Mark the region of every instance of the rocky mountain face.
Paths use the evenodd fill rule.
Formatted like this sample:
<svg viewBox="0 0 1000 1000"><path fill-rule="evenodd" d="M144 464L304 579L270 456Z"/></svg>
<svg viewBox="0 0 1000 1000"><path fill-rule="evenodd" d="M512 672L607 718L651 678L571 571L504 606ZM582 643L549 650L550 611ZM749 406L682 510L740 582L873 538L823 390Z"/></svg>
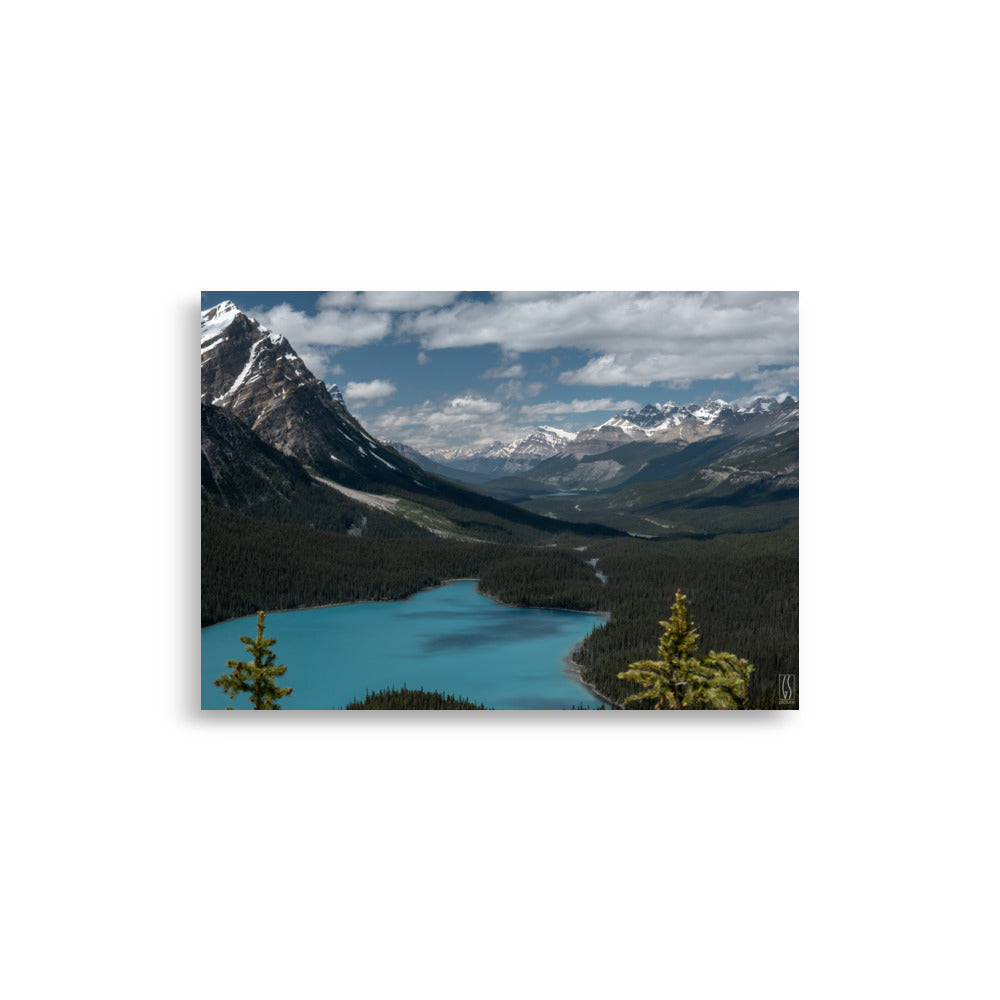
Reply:
<svg viewBox="0 0 1000 1000"><path fill-rule="evenodd" d="M264 442L240 419L224 407L203 404L201 420L202 498L240 509L250 509L267 503L276 497L287 498L297 489L310 487L309 476L299 462Z"/></svg>
<svg viewBox="0 0 1000 1000"><path fill-rule="evenodd" d="M201 377L203 406L225 409L240 419L259 438L285 454L294 457L306 467L345 485L358 487L381 483L413 489L427 489L420 469L369 435L347 410L337 386L328 387L313 375L283 336L269 330L237 309L233 302L225 302L201 313Z"/></svg>

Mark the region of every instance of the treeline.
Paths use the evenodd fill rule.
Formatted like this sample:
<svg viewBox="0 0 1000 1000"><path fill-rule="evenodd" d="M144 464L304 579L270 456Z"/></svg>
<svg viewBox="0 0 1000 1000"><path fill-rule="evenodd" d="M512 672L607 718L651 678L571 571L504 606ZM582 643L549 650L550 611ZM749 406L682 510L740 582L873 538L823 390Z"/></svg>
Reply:
<svg viewBox="0 0 1000 1000"><path fill-rule="evenodd" d="M388 539L342 535L296 525L258 520L212 504L202 503L202 626L248 614L258 609L277 610L361 601L398 600L448 579L476 576L484 562L503 555L497 546L449 541L428 537L421 539Z"/></svg>
<svg viewBox="0 0 1000 1000"><path fill-rule="evenodd" d="M555 549L523 549L491 561L481 567L479 589L484 593L507 604L522 607L533 607L590 611L599 610L603 599L602 586L592 567L583 562L578 552Z"/></svg>
<svg viewBox="0 0 1000 1000"><path fill-rule="evenodd" d="M486 710L485 706L450 694L445 695L436 691L408 690L405 685L400 689L392 689L388 688L369 694L362 700L353 701L345 706L345 710Z"/></svg>

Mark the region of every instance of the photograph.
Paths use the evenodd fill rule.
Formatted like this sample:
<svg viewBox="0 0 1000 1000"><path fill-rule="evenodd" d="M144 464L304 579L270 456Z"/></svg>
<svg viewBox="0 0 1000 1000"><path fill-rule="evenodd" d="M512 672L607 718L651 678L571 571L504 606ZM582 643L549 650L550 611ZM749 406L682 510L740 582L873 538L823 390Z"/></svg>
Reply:
<svg viewBox="0 0 1000 1000"><path fill-rule="evenodd" d="M799 302L793 291L575 292L527 291L201 291L201 708L205 710L794 710L798 708Z"/></svg>

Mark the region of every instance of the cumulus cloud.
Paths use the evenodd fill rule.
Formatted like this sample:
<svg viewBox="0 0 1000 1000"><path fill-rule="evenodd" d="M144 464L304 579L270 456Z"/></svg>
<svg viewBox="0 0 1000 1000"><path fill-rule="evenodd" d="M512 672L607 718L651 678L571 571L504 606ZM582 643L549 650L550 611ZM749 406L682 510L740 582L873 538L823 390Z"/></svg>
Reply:
<svg viewBox="0 0 1000 1000"><path fill-rule="evenodd" d="M578 293L501 293L490 303L458 302L444 309L407 316L401 329L418 338L425 349L484 345L491 344L515 352L576 348L594 355L584 366L559 376L563 384L647 386L655 381L680 385L685 380L742 377L765 365L791 365L798 360L798 293L791 292L582 292Z"/></svg>
<svg viewBox="0 0 1000 1000"><path fill-rule="evenodd" d="M285 336L300 355L308 345L322 345L334 347L355 347L374 343L386 337L391 328L391 316L386 312L345 312L335 309L322 309L315 315L311 316L284 303L267 310L254 312L253 316L266 327Z"/></svg>
<svg viewBox="0 0 1000 1000"><path fill-rule="evenodd" d="M457 446L487 446L497 441L509 441L528 433L541 422L554 419L563 424L567 423L567 418L602 411L617 412L642 405L631 400L613 400L609 398L563 402L555 401L518 407L516 401L492 399L471 392L407 407L393 407L366 419L366 426L382 440L401 440L425 452L446 451ZM590 422L584 418L569 423L584 427ZM537 389L545 387L539 382Z"/></svg>
<svg viewBox="0 0 1000 1000"><path fill-rule="evenodd" d="M343 388L342 392L347 402L355 405L384 399L394 394L397 388L395 384L387 380L375 379L369 382L349 382Z"/></svg>
<svg viewBox="0 0 1000 1000"><path fill-rule="evenodd" d="M497 440L509 440L523 433L525 429L519 422L512 420L503 403L470 394L423 402L414 406L389 408L366 420L366 426L382 440L399 440L425 451L453 447L457 444L490 444Z"/></svg>
<svg viewBox="0 0 1000 1000"><path fill-rule="evenodd" d="M520 415L523 420L533 422L551 415L579 414L596 412L609 411L619 412L633 408L638 409L643 405L632 400L623 400L615 401L609 398L589 400L581 400L575 399L568 402L551 401L521 407Z"/></svg>
<svg viewBox="0 0 1000 1000"><path fill-rule="evenodd" d="M386 311L397 312L416 311L445 306L453 302L458 295L459 291L375 291L353 292L334 291L324 293L320 298L318 304L321 309L333 308L338 309L357 309L371 311Z"/></svg>
<svg viewBox="0 0 1000 1000"><path fill-rule="evenodd" d="M799 368L797 364L786 368L767 371L758 373L751 379L754 383L751 391L753 395L776 395L785 390L791 385L797 385L799 381Z"/></svg>
<svg viewBox="0 0 1000 1000"><path fill-rule="evenodd" d="M344 372L333 360L340 350L371 345L389 337L412 340L418 366L428 364L432 349L484 346L496 347L495 364L479 378L495 380L486 392L471 388L437 400L413 405L388 405L397 387L384 379L348 383L343 392L350 405L380 403L364 421L381 438L403 440L423 450L512 439L542 421L584 427L591 412L618 412L642 404L613 397L636 394L629 387L661 386L683 391L698 381L738 378L759 395L794 390L798 380L798 295L794 292L493 292L492 301L460 301L456 292L327 292L319 298L316 315L310 316L286 304L252 313L265 325L285 335L312 371L326 382ZM548 388L544 382L526 382L526 372L544 370L563 385L603 387L604 398L532 403ZM586 395L588 390L571 389L566 394ZM568 354L573 370L566 370Z"/></svg>
<svg viewBox="0 0 1000 1000"><path fill-rule="evenodd" d="M469 414L477 416L483 416L495 414L502 408L502 404L498 401L472 396L464 396L451 399L448 405L448 410L461 414Z"/></svg>

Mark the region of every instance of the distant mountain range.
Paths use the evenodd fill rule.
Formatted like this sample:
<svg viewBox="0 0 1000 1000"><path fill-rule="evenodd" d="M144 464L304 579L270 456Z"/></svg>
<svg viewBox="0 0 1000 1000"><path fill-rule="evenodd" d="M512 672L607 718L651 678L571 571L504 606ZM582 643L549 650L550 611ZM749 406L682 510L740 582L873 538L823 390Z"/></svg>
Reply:
<svg viewBox="0 0 1000 1000"><path fill-rule="evenodd" d="M508 443L497 442L485 447L465 447L431 451L427 455L401 444L395 445L419 466L438 475L475 483L487 492L506 492L510 480L533 483L536 488L597 488L657 466L658 461L696 443L715 440L725 447L695 450L688 459L724 452L735 442L766 438L798 432L798 400L786 394L777 397L765 396L731 403L717 399L681 406L674 403L649 403L641 409L626 410L601 424L574 432L543 426Z"/></svg>
<svg viewBox="0 0 1000 1000"><path fill-rule="evenodd" d="M464 447L429 451L425 457L446 466L466 471L497 475L526 471L546 459L568 452L579 457L604 451L635 441L672 442L689 443L730 433L745 437L778 433L798 426L798 400L785 394L778 397L758 397L746 402L729 403L718 399L682 406L670 402L663 404L649 403L640 410L629 409L598 425L573 432L544 425L506 444L499 441L485 447Z"/></svg>
<svg viewBox="0 0 1000 1000"><path fill-rule="evenodd" d="M498 441L486 447L467 446L431 451L425 457L452 469L495 477L527 470L545 459L561 453L576 437L575 433L552 427L540 426L534 430L508 443Z"/></svg>
<svg viewBox="0 0 1000 1000"><path fill-rule="evenodd" d="M598 425L572 433L545 426L506 444L498 442L484 448L455 448L426 454L398 445L416 464L441 476L461 481L474 481L476 490L553 518L604 523L640 536L769 530L798 521L798 400L785 394L728 402L716 398L693 404L653 403L618 414Z"/></svg>

